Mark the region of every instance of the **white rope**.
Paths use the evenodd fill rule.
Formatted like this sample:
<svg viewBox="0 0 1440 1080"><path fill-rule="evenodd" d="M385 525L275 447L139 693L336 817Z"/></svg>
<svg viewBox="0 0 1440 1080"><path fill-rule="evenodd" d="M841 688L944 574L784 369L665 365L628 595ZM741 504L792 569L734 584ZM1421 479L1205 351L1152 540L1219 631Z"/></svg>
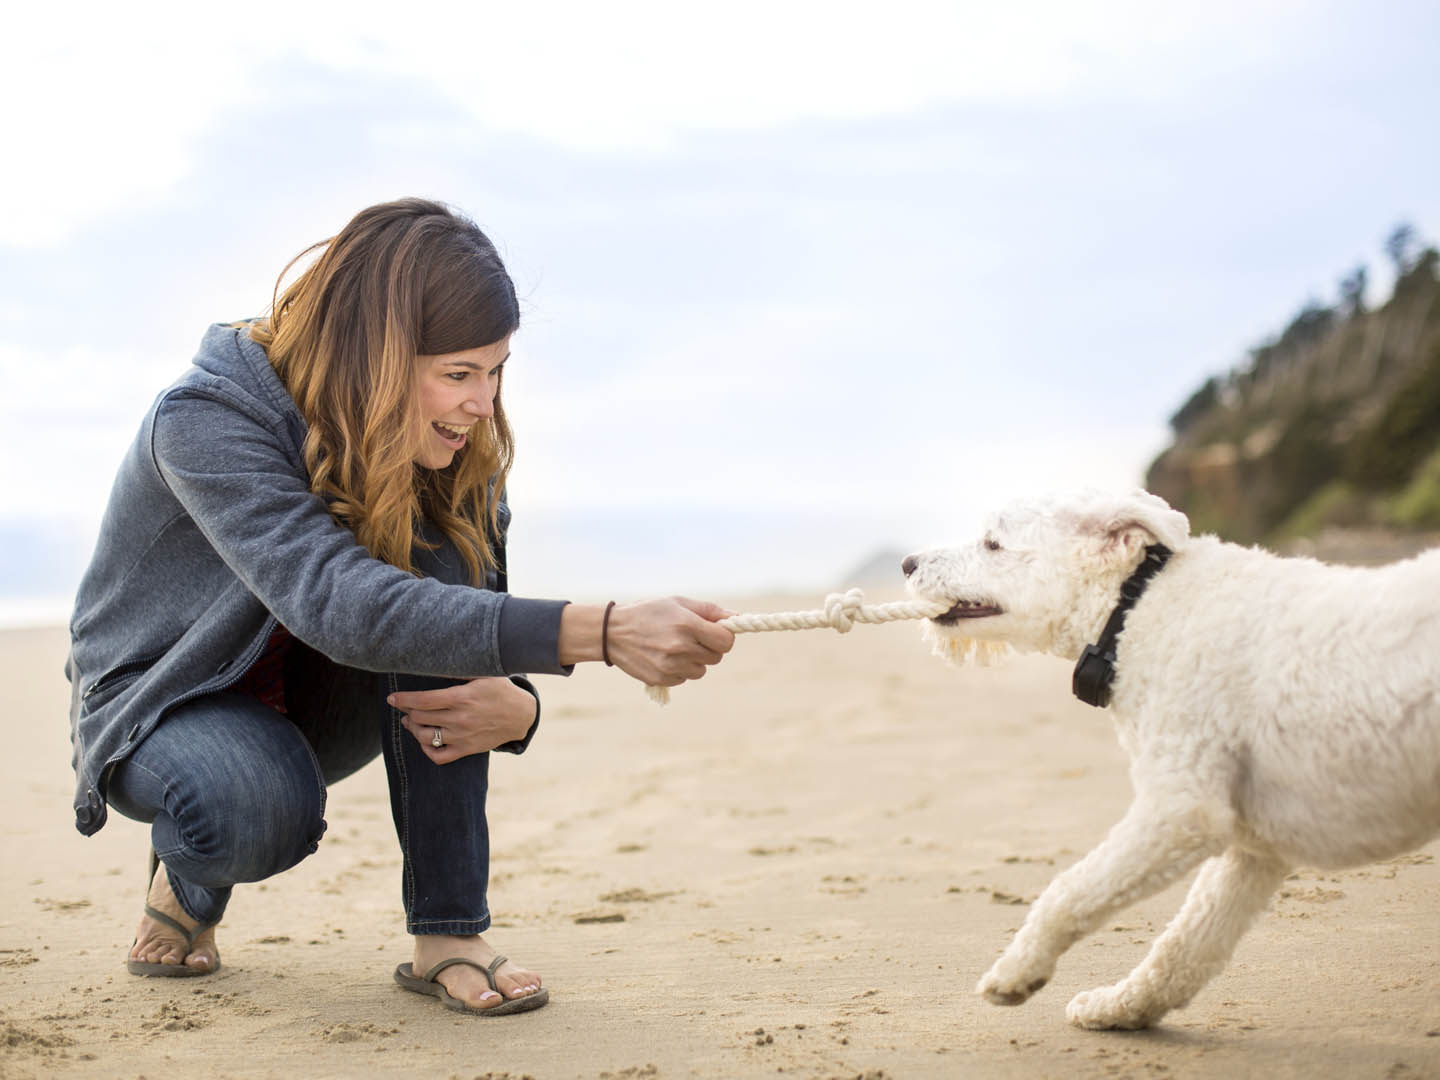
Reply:
<svg viewBox="0 0 1440 1080"><path fill-rule="evenodd" d="M720 620L717 624L736 633L801 630L831 628L842 634L850 631L855 623L881 623L934 617L948 610L952 605L935 601L904 601L875 605L865 605L863 591L857 587L844 592L827 595L823 609L815 610L772 613L743 613ZM669 689L662 686L646 685L646 693L654 703L663 705L669 703Z"/></svg>

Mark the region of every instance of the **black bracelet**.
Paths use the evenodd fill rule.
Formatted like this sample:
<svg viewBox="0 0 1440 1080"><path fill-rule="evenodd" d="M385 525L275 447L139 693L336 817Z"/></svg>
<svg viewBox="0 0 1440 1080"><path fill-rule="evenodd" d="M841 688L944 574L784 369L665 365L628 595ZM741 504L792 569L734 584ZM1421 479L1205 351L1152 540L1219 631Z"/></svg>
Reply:
<svg viewBox="0 0 1440 1080"><path fill-rule="evenodd" d="M608 625L612 609L616 606L616 602L612 600L606 606L602 621L602 635L601 639L602 653L602 658L606 666L614 666L608 654Z"/></svg>

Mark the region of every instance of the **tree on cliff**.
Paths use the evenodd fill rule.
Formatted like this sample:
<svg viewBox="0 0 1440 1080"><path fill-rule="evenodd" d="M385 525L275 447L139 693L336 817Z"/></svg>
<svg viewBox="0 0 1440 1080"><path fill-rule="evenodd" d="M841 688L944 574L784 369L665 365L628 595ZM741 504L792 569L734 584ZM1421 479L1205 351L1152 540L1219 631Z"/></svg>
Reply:
<svg viewBox="0 0 1440 1080"><path fill-rule="evenodd" d="M1339 297L1333 309L1314 299L1307 301L1279 334L1259 344L1228 373L1209 377L1170 419L1175 441L1147 470L1147 485L1209 529L1245 542L1315 531L1329 524L1388 523L1408 528L1440 526L1440 251L1426 244L1411 225L1401 222L1385 238L1384 249L1396 272L1391 296L1371 309L1367 304L1368 269L1361 263L1339 280Z"/></svg>
<svg viewBox="0 0 1440 1080"><path fill-rule="evenodd" d="M1365 313L1365 293L1368 282L1368 268L1363 264L1359 264L1339 282L1339 287L1342 312L1346 318L1352 318Z"/></svg>
<svg viewBox="0 0 1440 1080"><path fill-rule="evenodd" d="M1410 251L1416 241L1416 234L1414 229L1409 223L1401 222L1390 233L1384 243L1384 249L1394 265L1397 277L1404 276L1411 266Z"/></svg>

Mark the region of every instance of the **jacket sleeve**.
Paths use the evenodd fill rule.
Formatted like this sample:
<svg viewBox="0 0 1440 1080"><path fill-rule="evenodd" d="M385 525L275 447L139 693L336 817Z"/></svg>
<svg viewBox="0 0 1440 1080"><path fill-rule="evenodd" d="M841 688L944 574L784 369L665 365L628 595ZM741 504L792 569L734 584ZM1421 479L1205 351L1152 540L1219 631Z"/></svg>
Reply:
<svg viewBox="0 0 1440 1080"><path fill-rule="evenodd" d="M411 575L372 556L346 527L336 522L268 425L235 405L190 389L172 391L156 408L151 438L152 456L158 472L190 518L238 579L289 631L336 662L362 669L467 678L505 674L504 655L525 655L530 671L566 673L556 657L555 641L563 602L525 599ZM509 608L506 626L529 637L523 642L502 642L502 612Z"/></svg>
<svg viewBox="0 0 1440 1080"><path fill-rule="evenodd" d="M524 753L534 738L540 721L541 709L540 697L534 685L527 679L519 675L511 675L510 680L532 695L535 699L535 717L526 733L522 738L505 743L495 747L494 751L509 753L518 755Z"/></svg>

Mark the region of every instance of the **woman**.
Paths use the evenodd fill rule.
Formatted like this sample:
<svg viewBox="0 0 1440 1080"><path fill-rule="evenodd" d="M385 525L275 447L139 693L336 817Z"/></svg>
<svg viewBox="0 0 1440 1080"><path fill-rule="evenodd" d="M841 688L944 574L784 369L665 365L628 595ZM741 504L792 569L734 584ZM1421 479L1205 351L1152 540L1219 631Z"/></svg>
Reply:
<svg viewBox="0 0 1440 1080"><path fill-rule="evenodd" d="M90 835L104 824L107 806L152 826L151 882L127 968L140 975L205 975L220 967L215 932L234 884L278 874L314 851L324 830L325 787L383 753L403 859L402 896L415 956L395 972L401 986L440 997L447 1006L490 1016L537 1007L548 998L540 976L504 959L480 936L488 927L485 798L489 750L524 751L539 721L538 697L523 673L568 674L576 662L603 660L650 684L671 685L699 677L734 643L717 606L676 598L603 608L505 595L506 478L513 447L499 392L518 316L514 288L495 250L479 229L441 204L408 198L359 213L275 301L269 319L209 329L191 370L157 400L119 470L94 556L77 595L69 662L77 828Z"/></svg>

